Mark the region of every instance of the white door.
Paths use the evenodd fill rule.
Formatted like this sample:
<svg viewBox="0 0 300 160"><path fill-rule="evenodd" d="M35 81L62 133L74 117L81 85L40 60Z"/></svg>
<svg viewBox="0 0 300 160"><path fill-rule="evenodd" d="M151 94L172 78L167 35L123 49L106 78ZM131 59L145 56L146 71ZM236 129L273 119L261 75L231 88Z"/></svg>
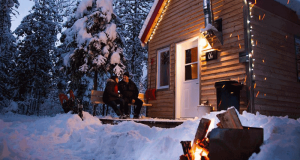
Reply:
<svg viewBox="0 0 300 160"><path fill-rule="evenodd" d="M194 38L189 40L176 44L176 97L176 118L181 118L194 117L198 116L197 106L199 105L199 75L200 71L199 62L200 57L198 45L198 38Z"/></svg>

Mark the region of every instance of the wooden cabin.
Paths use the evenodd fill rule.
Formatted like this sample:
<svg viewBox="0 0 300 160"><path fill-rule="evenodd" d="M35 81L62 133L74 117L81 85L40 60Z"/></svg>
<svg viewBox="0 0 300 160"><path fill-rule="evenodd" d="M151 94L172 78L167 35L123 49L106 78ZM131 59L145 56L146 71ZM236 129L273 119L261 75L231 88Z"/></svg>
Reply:
<svg viewBox="0 0 300 160"><path fill-rule="evenodd" d="M209 106L211 111L216 111L218 107L215 83L226 80L236 81L244 85L240 91L239 111L258 112L265 115L287 116L294 118L300 117L300 19L294 11L273 0L156 0L150 12L140 33L141 42L148 46L148 89L156 89L156 99L148 102L154 105L148 108L147 115L152 117L176 119L199 116L199 109L203 106Z"/></svg>

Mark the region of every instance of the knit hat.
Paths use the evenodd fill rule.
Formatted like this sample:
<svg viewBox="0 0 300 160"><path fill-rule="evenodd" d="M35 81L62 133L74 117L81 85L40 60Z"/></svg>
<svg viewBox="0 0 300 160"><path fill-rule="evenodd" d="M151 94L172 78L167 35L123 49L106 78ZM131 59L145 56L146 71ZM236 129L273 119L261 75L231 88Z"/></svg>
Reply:
<svg viewBox="0 0 300 160"><path fill-rule="evenodd" d="M130 76L129 73L130 72L126 72L122 75L124 75L128 77Z"/></svg>

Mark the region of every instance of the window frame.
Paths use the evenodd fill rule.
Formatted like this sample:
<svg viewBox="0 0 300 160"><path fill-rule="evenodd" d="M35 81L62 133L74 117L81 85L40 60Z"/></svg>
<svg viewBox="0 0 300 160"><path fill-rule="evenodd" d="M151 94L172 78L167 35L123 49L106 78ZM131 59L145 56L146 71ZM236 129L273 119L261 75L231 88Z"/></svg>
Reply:
<svg viewBox="0 0 300 160"><path fill-rule="evenodd" d="M188 63L186 63L186 55L185 56L184 73L185 71L184 75L185 73L184 77L185 75L184 80L184 82L193 81L191 80L199 79L199 57L198 50L198 46L195 47L189 49L191 49L196 48L197 54L196 53L197 58L196 56L196 61ZM193 64L197 64L197 69L196 67L197 71L197 78L191 79L186 80L186 71L185 67L188 66L192 66ZM185 49L185 54L186 54L186 50ZM192 74L192 69L191 72Z"/></svg>
<svg viewBox="0 0 300 160"><path fill-rule="evenodd" d="M169 51L169 72L170 70L170 47L166 47L162 49L159 49L157 52L157 77L156 79L157 83L156 88L159 89L168 89L170 86L170 71L169 74L168 85L162 86L160 84L160 70L161 72L160 68L161 70L160 66L161 58L160 60L161 54L162 53L168 51Z"/></svg>

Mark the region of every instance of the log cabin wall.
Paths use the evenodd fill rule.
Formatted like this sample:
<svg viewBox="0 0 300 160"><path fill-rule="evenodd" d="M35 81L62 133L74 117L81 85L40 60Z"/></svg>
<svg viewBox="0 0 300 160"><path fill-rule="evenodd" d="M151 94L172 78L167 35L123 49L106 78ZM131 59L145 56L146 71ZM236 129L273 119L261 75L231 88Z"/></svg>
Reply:
<svg viewBox="0 0 300 160"><path fill-rule="evenodd" d="M199 29L205 27L203 8L203 0L171 0L161 22L160 22L152 39L148 44L148 88L156 88L157 64L157 51L166 47L170 47L170 83L168 89L157 90L156 95L156 100L151 100L148 102L154 105L147 108L147 114L149 117L168 118L175 118L175 64L176 64L175 53L176 44L194 37L200 36ZM212 48L220 49L217 60L205 61L205 57L203 53L200 62L200 99L201 103L208 100L208 102L215 111L217 107L216 90L214 86L215 82L222 80L233 80L244 81L246 73L245 64L239 62L239 53L245 50L244 45L243 4L243 0L212 0L212 4L214 19L222 18L223 22L223 32L224 46L217 42L213 44ZM241 92L241 111L245 109L247 105L246 92L244 88ZM153 60L153 64L151 66L151 60Z"/></svg>
<svg viewBox="0 0 300 160"><path fill-rule="evenodd" d="M256 5L254 5L251 11L252 16L250 24L252 27L252 32L254 44L252 48L254 52L253 57L255 59L254 66L255 64L254 71L256 86L254 90L254 100L255 110L265 115L282 116L288 115L289 117L296 118L300 117L300 82L298 82L296 61L295 44L294 36L300 36L300 21L295 12L292 11L277 2L269 0L264 0L265 4L259 1Z"/></svg>

